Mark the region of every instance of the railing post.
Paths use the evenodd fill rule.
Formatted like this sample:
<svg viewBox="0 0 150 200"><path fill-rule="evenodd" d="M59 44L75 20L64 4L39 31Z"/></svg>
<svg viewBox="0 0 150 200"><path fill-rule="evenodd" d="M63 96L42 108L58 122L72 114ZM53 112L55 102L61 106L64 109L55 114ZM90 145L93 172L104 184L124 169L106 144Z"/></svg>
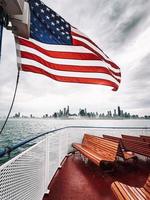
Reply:
<svg viewBox="0 0 150 200"><path fill-rule="evenodd" d="M46 135L46 139L45 152L46 150L45 155L46 155L45 162L45 184L44 188L45 192L46 193L48 189L47 186L48 188L49 178L49 151L50 153L49 144L50 146L49 141L50 136L48 135Z"/></svg>
<svg viewBox="0 0 150 200"><path fill-rule="evenodd" d="M62 154L61 150L61 146L62 142L61 135L63 133L59 133L61 134L58 134L59 146L59 160L58 167L60 167L61 159L61 152Z"/></svg>
<svg viewBox="0 0 150 200"><path fill-rule="evenodd" d="M71 134L73 133L69 133L68 135L68 131L66 131L66 143L67 155L69 153L69 134Z"/></svg>

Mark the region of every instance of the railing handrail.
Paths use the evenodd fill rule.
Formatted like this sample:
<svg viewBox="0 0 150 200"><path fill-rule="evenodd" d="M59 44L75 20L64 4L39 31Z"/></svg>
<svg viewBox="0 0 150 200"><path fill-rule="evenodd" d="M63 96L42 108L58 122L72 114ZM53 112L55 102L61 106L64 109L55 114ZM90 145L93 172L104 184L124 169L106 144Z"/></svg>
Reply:
<svg viewBox="0 0 150 200"><path fill-rule="evenodd" d="M20 147L21 147L26 144L37 139L42 137L51 133L54 133L58 131L70 128L90 128L95 129L93 128L102 129L114 129L123 130L127 129L136 130L150 130L150 127L107 127L103 126L105 127L100 126L102 127L96 126L67 126L60 128L56 129L43 133L31 138L17 144L10 146L8 146L0 150L0 158L6 155L6 154L10 154L13 151Z"/></svg>

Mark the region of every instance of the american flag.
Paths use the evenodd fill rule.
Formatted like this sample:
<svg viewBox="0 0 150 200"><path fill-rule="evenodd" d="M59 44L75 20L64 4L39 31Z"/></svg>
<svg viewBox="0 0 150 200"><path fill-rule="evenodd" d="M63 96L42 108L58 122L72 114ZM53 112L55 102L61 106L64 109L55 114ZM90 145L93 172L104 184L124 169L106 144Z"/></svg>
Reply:
<svg viewBox="0 0 150 200"><path fill-rule="evenodd" d="M28 0L31 14L30 31L30 36L29 40L17 36L16 42L16 46L18 54L18 63L22 71L31 72L41 74L58 81L74 83L95 84L110 86L115 90L117 90L119 86L121 80L121 76L120 69L98 46L84 34L77 29L71 25L54 11L48 7L42 2L39 0Z"/></svg>

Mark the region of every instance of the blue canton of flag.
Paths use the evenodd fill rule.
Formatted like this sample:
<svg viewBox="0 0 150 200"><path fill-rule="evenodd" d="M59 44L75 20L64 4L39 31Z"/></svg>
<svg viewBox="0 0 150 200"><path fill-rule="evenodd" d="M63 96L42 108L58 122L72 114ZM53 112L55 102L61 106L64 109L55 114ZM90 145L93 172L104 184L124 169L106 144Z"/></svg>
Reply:
<svg viewBox="0 0 150 200"><path fill-rule="evenodd" d="M41 42L49 44L72 45L71 27L70 24L66 22L63 18L56 13L39 0L30 0L29 3L31 10L31 22L30 33L30 37Z"/></svg>

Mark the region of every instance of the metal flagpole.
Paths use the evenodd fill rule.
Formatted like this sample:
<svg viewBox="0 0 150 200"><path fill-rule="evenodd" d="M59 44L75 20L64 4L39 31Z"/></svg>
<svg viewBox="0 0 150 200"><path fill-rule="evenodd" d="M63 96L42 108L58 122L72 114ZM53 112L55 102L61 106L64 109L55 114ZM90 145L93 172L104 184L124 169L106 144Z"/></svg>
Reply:
<svg viewBox="0 0 150 200"><path fill-rule="evenodd" d="M1 135L3 131L8 120L13 107L16 96L17 91L19 82L20 74L20 67L18 63L18 51L17 54L17 66L18 64L17 70L18 68L16 83L13 97L11 105L8 113L4 123L0 131L0 133ZM13 38L16 40L16 37Z"/></svg>
<svg viewBox="0 0 150 200"><path fill-rule="evenodd" d="M30 15L29 6L27 2L18 0L14 0L13 4L12 4L8 1L7 3L3 0L1 0L0 3L0 46L1 48L2 39L1 41L3 27L5 27L9 30L12 30L13 33L22 37L29 38L29 33L30 35L29 29L30 19ZM8 120L13 107L16 95L19 82L20 72L20 67L18 63L18 71L17 75L16 84L13 97L10 108L5 121L1 129L0 130L0 134L2 133ZM9 27L9 21L11 22L12 26L13 27ZM17 16L15 19L14 15L19 15L20 17ZM17 20L14 23L13 19ZM17 53L17 60L18 58L18 51ZM22 16L26 16L25 17L22 19ZM23 19L27 19L24 21ZM12 19L11 16L13 16L13 17ZM1 56L1 51L0 54ZM6 3L6 5L4 4ZM7 7L5 6L7 5ZM12 6L13 5L13 8Z"/></svg>
<svg viewBox="0 0 150 200"><path fill-rule="evenodd" d="M2 35L3 31L3 27L0 23L0 59L1 57L1 53L2 41Z"/></svg>
<svg viewBox="0 0 150 200"><path fill-rule="evenodd" d="M0 131L0 133L1 135L3 131L8 120L13 107L16 95L19 82L20 72L20 68L18 68L18 70L16 84L14 93L11 105L8 113L4 123Z"/></svg>

